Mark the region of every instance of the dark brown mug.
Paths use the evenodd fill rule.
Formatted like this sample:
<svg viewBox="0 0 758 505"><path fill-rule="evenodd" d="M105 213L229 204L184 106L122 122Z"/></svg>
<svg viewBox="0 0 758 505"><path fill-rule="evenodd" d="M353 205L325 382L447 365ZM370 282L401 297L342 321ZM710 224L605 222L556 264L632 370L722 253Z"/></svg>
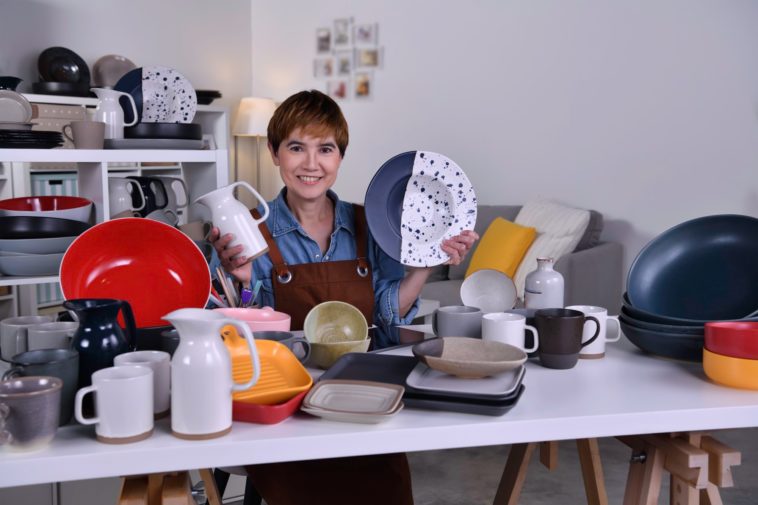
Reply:
<svg viewBox="0 0 758 505"><path fill-rule="evenodd" d="M587 316L578 310L554 308L538 310L535 314L535 325L540 336L539 351L540 360L544 367L560 369L569 369L576 365L581 348L590 344L598 337L600 330L600 323L595 317ZM582 342L584 325L587 320L593 321L596 326L593 336L585 342Z"/></svg>

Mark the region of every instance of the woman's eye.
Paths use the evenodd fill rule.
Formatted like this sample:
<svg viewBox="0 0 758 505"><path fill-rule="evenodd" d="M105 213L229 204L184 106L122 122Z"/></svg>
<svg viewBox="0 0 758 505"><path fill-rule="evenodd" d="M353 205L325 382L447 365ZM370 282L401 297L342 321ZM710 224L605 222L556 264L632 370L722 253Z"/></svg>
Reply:
<svg viewBox="0 0 758 505"><path fill-rule="evenodd" d="M296 145L292 145L289 149L293 152L300 152L303 150L301 146Z"/></svg>
<svg viewBox="0 0 758 505"><path fill-rule="evenodd" d="M332 147L322 147L321 150L322 153L327 154L334 152Z"/></svg>

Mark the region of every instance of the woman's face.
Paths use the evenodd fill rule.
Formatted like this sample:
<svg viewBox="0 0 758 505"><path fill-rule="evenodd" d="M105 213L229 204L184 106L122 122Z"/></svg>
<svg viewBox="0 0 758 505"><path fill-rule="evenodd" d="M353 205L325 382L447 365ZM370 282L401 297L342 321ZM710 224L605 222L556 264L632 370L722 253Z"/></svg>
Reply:
<svg viewBox="0 0 758 505"><path fill-rule="evenodd" d="M274 152L270 143L269 147L275 165L279 167L281 177L288 190L288 196L294 196L303 200L314 201L323 197L329 188L334 184L342 158L333 135L322 138L303 133L300 129L296 129L285 139L280 144L278 152Z"/></svg>

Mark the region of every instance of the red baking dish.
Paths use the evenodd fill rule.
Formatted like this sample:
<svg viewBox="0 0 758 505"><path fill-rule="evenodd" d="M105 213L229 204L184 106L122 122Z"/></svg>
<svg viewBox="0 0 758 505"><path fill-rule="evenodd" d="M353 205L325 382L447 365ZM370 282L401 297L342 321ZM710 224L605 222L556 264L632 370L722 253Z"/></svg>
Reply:
<svg viewBox="0 0 758 505"><path fill-rule="evenodd" d="M272 405L268 405L249 403L242 401L233 401L233 420L238 421L262 424L275 424L280 422L289 417L300 408L302 402L308 391L304 391L282 403Z"/></svg>
<svg viewBox="0 0 758 505"><path fill-rule="evenodd" d="M704 334L705 342L705 348L712 352L722 355L739 358L758 360L758 322L734 321L729 322L710 322L705 324Z"/></svg>

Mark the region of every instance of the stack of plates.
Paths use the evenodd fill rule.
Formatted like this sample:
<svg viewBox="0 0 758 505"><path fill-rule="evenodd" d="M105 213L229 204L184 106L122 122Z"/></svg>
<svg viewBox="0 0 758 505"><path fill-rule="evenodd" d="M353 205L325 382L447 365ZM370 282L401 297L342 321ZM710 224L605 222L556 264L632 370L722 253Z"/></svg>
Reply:
<svg viewBox="0 0 758 505"><path fill-rule="evenodd" d="M403 407L402 398L404 391L401 386L368 381L338 380L321 380L306 396L301 407L302 410L312 415L335 421L373 424L388 420L400 411Z"/></svg>
<svg viewBox="0 0 758 505"><path fill-rule="evenodd" d="M214 100L222 97L222 95L219 91L215 90L195 90L197 97L197 103L200 105L210 105Z"/></svg>
<svg viewBox="0 0 758 505"><path fill-rule="evenodd" d="M11 130L4 130L0 129L0 148L53 148L63 146L63 138L61 132L43 131Z"/></svg>

